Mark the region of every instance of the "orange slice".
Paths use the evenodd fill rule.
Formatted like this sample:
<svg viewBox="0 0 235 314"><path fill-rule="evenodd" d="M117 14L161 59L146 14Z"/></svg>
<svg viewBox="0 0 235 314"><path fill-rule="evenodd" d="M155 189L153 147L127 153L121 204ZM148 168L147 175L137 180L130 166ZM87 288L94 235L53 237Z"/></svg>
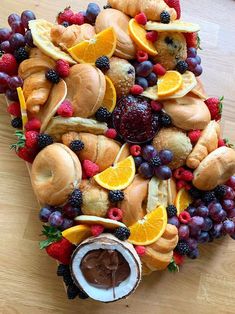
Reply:
<svg viewBox="0 0 235 314"><path fill-rule="evenodd" d="M79 63L89 63L94 65L96 60L100 57L102 56L106 56L110 58L113 54L116 48L117 38L116 40L116 35L114 29L110 27L101 32L89 40L86 40L68 49L68 51L73 58L75 60Z"/></svg>
<svg viewBox="0 0 235 314"><path fill-rule="evenodd" d="M78 223L86 224L88 225L92 225L96 224L101 225L106 229L115 229L119 227L126 227L125 224L121 223L121 222L106 218L104 218L96 216L85 215L81 215L77 217L76 216L75 221Z"/></svg>
<svg viewBox="0 0 235 314"><path fill-rule="evenodd" d="M192 203L192 199L189 193L184 188L180 189L176 197L175 205L177 209L177 213L178 215L182 212Z"/></svg>
<svg viewBox="0 0 235 314"><path fill-rule="evenodd" d="M167 222L167 215L166 208L163 206L159 206L159 207L150 213L149 213L142 219L136 222L136 223L129 227L131 233L129 238L128 241L133 244L138 245L149 245L155 242L161 237L164 232L166 228Z"/></svg>
<svg viewBox="0 0 235 314"><path fill-rule="evenodd" d="M151 41L147 40L146 35L147 33L143 26L142 26L135 21L135 19L131 19L129 23L129 29L130 35L132 39L138 47L142 50L146 51L149 55L156 56L158 53L155 47Z"/></svg>
<svg viewBox="0 0 235 314"><path fill-rule="evenodd" d="M73 244L76 245L80 243L84 240L92 235L91 232L91 228L87 225L79 225L72 227L63 231L61 235Z"/></svg>
<svg viewBox="0 0 235 314"><path fill-rule="evenodd" d="M129 156L129 157L111 167L96 175L94 178L97 183L104 188L110 190L120 190L124 189L131 184L134 178L135 174L135 164L134 160L132 156Z"/></svg>
<svg viewBox="0 0 235 314"><path fill-rule="evenodd" d="M116 105L117 97L116 90L112 82L109 77L105 76L106 82L106 88L105 95L103 101L103 107L107 108L109 112L112 112L114 109Z"/></svg>
<svg viewBox="0 0 235 314"><path fill-rule="evenodd" d="M182 76L179 72L175 71L167 71L165 75L161 76L158 80L158 86L157 84L158 92L158 96L159 98L168 96L172 95L178 91L181 87L183 83L183 78Z"/></svg>
<svg viewBox="0 0 235 314"><path fill-rule="evenodd" d="M23 130L25 126L25 125L28 121L27 111L25 99L22 88L20 87L18 87L17 90L19 101L20 102L21 114L23 126Z"/></svg>

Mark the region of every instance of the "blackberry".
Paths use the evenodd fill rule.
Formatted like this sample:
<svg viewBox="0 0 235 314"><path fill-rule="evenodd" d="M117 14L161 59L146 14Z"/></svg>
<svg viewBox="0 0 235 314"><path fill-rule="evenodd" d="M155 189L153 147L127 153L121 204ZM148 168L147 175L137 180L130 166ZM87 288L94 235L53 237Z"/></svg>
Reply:
<svg viewBox="0 0 235 314"><path fill-rule="evenodd" d="M73 284L73 282L70 272L69 273L65 273L63 276L63 280L66 286L68 286L72 284Z"/></svg>
<svg viewBox="0 0 235 314"><path fill-rule="evenodd" d="M167 11L163 11L162 13L161 11L160 18L160 22L164 24L169 24L170 22L170 15Z"/></svg>
<svg viewBox="0 0 235 314"><path fill-rule="evenodd" d="M162 164L161 160L159 156L156 156L150 160L150 164L154 167L157 167L161 165Z"/></svg>
<svg viewBox="0 0 235 314"><path fill-rule="evenodd" d="M48 134L42 134L42 133L38 135L38 146L41 150L42 149L49 145L53 144L53 142L54 142L52 137Z"/></svg>
<svg viewBox="0 0 235 314"><path fill-rule="evenodd" d="M179 73L184 74L188 69L188 65L185 61L181 60L180 62L179 60L176 66L176 69Z"/></svg>
<svg viewBox="0 0 235 314"><path fill-rule="evenodd" d="M215 196L220 199L220 198L224 198L223 197L226 193L226 186L224 185L221 185L217 186L214 190Z"/></svg>
<svg viewBox="0 0 235 314"><path fill-rule="evenodd" d="M75 299L78 296L79 292L79 288L74 284L72 283L68 285L67 289L67 293L68 299L73 300L71 299Z"/></svg>
<svg viewBox="0 0 235 314"><path fill-rule="evenodd" d="M107 9L112 8L112 6L108 4L107 4L103 6L103 9Z"/></svg>
<svg viewBox="0 0 235 314"><path fill-rule="evenodd" d="M14 56L15 58L18 63L20 63L25 60L29 58L29 54L27 50L23 47L18 48L16 51L15 49Z"/></svg>
<svg viewBox="0 0 235 314"><path fill-rule="evenodd" d="M65 20L61 25L67 28L67 27L71 25L67 22Z"/></svg>
<svg viewBox="0 0 235 314"><path fill-rule="evenodd" d="M71 150L75 152L76 153L84 149L85 145L84 144L81 140L75 140L71 142L69 146Z"/></svg>
<svg viewBox="0 0 235 314"><path fill-rule="evenodd" d="M173 205L168 205L166 209L167 211L168 218L170 218L177 215L177 208Z"/></svg>
<svg viewBox="0 0 235 314"><path fill-rule="evenodd" d="M105 108L104 107L100 107L95 114L96 120L100 122L107 122L109 121L111 117L111 113Z"/></svg>
<svg viewBox="0 0 235 314"><path fill-rule="evenodd" d="M110 191L108 196L111 203L115 203L123 200L124 198L124 193L122 191L118 190L112 190L114 191Z"/></svg>
<svg viewBox="0 0 235 314"><path fill-rule="evenodd" d="M14 117L16 118L12 119L11 124L11 126L15 128L20 128L18 129L22 128L23 123L22 122L22 118L20 117Z"/></svg>
<svg viewBox="0 0 235 314"><path fill-rule="evenodd" d="M46 75L46 79L55 84L58 84L60 81L60 77L58 73L53 69L50 69L46 72L45 77Z"/></svg>
<svg viewBox="0 0 235 314"><path fill-rule="evenodd" d="M202 197L202 193L203 195L202 191L201 191L198 189L194 187L193 187L189 190L189 194L190 194L192 198L197 199L201 199Z"/></svg>
<svg viewBox="0 0 235 314"><path fill-rule="evenodd" d="M104 71L104 72L109 70L110 68L110 62L108 57L106 56L101 56L103 57L99 57L96 61L95 64L97 68L98 68L102 71Z"/></svg>
<svg viewBox="0 0 235 314"><path fill-rule="evenodd" d="M71 206L80 208L82 204L82 193L79 189L75 189L71 195L70 195L69 199L69 203Z"/></svg>
<svg viewBox="0 0 235 314"><path fill-rule="evenodd" d="M172 122L172 121L171 117L167 114L166 113L162 113L160 117L160 122L163 127L167 127L171 126Z"/></svg>
<svg viewBox="0 0 235 314"><path fill-rule="evenodd" d="M128 228L124 227L121 227L117 228L114 232L114 236L119 239L119 240L124 241L128 239L130 235L130 230Z"/></svg>
<svg viewBox="0 0 235 314"><path fill-rule="evenodd" d="M203 196L203 201L207 204L208 204L213 201L216 200L216 197L214 192L212 191L208 192L205 192Z"/></svg>
<svg viewBox="0 0 235 314"><path fill-rule="evenodd" d="M175 249L175 251L181 255L183 255L183 256L188 254L190 251L189 245L184 240L180 240L177 245Z"/></svg>
<svg viewBox="0 0 235 314"><path fill-rule="evenodd" d="M60 264L57 269L57 276L64 276L64 274L70 274L69 266L68 265Z"/></svg>

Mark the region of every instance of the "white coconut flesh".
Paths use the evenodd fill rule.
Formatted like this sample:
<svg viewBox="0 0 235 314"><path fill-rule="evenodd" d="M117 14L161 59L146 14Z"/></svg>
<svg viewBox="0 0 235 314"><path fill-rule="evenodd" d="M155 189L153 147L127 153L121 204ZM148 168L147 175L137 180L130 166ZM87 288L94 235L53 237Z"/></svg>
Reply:
<svg viewBox="0 0 235 314"><path fill-rule="evenodd" d="M119 240L111 234L102 234L98 237L92 237L86 240L80 244L74 252L71 263L71 273L73 277L74 282L91 298L98 301L105 302L113 302L127 297L133 293L139 284L141 279L142 272L140 259L135 250L132 244ZM122 282L117 286L109 288L104 288L95 286L88 282L85 277L81 269L81 263L84 256L88 253L95 250L100 250L98 249L109 250L115 250L119 252L127 262L130 268L130 273L128 277Z"/></svg>

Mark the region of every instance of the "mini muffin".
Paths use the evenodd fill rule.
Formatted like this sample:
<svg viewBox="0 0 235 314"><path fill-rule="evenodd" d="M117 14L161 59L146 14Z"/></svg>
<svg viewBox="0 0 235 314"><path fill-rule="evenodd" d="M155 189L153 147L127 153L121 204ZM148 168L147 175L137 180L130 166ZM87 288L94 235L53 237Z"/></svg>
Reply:
<svg viewBox="0 0 235 314"><path fill-rule="evenodd" d="M177 63L181 60L185 60L187 57L187 46L185 38L183 34L182 33L170 32L159 32L158 40L156 41L155 46L158 52L158 54L154 59L155 62L158 62L163 65L166 69L166 70L170 70L175 69Z"/></svg>
<svg viewBox="0 0 235 314"><path fill-rule="evenodd" d="M120 97L128 95L130 88L134 85L135 81L135 68L127 61L126 60L115 57L114 57L110 59L110 68L107 72L106 75L110 78L114 85L117 93L117 97L120 98Z"/></svg>

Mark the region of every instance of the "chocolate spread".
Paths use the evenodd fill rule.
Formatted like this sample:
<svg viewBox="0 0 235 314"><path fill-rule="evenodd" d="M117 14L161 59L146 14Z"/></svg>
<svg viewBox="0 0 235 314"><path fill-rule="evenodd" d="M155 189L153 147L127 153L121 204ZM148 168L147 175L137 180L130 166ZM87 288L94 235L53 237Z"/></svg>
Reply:
<svg viewBox="0 0 235 314"><path fill-rule="evenodd" d="M114 250L109 250L99 249L97 250L93 250L86 254L83 258L80 266L84 276L89 283L95 286L102 288L112 288L116 287L127 278L130 274L130 269L129 265L122 255L118 251Z"/></svg>

